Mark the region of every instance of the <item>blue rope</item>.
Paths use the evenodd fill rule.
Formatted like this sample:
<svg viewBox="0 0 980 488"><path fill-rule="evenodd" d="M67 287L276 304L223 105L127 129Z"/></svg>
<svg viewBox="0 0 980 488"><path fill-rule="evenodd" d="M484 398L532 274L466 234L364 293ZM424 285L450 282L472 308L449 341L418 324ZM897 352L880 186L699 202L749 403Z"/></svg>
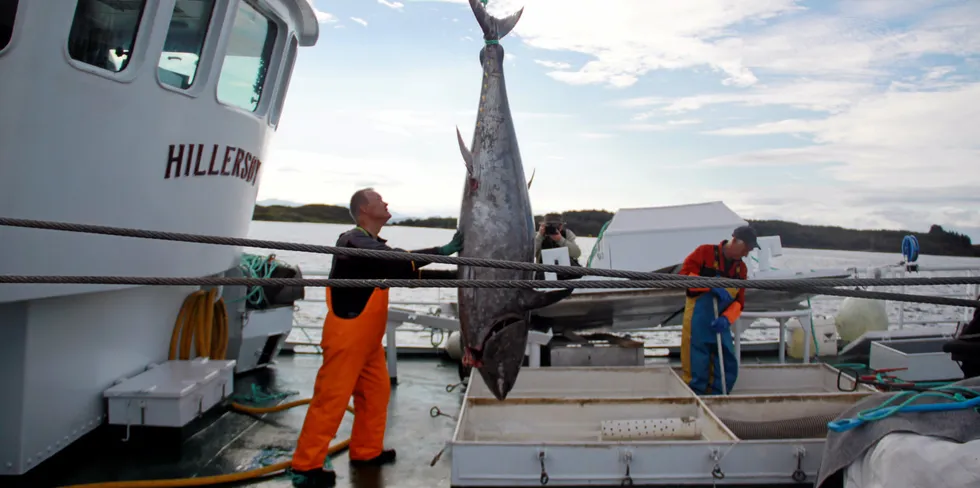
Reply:
<svg viewBox="0 0 980 488"><path fill-rule="evenodd" d="M939 386L930 391L920 392L904 391L895 395L876 407L859 412L855 418L835 420L828 423L828 428L832 431L840 433L857 427L865 423L884 419L900 412L926 412L949 411L980 407L980 395L975 391L967 388L955 386ZM923 397L937 397L952 401L950 403L912 404L916 400ZM899 399L908 397L899 405L890 405ZM974 397L968 399L967 394Z"/></svg>
<svg viewBox="0 0 980 488"><path fill-rule="evenodd" d="M902 245L902 254L906 261L906 263L913 263L917 261L920 249L918 239L913 235L907 235L903 238Z"/></svg>

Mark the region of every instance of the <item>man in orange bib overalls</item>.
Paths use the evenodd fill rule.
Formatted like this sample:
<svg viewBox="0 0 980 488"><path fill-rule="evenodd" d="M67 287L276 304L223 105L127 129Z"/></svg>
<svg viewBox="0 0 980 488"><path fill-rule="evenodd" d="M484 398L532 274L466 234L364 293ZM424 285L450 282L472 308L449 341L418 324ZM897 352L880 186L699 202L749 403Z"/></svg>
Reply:
<svg viewBox="0 0 980 488"><path fill-rule="evenodd" d="M733 390L738 373L738 361L735 355L732 326L739 319L744 307L745 288L688 288L685 306L681 340L682 378L697 395L716 394ZM742 260L754 248L758 248L756 232L750 227L744 226L734 229L731 240L725 240L718 244L706 244L699 246L684 260L680 274L693 276L747 279L747 268ZM718 357L718 337L722 342L722 357ZM725 378L721 378L722 361L724 365Z"/></svg>
<svg viewBox="0 0 980 488"><path fill-rule="evenodd" d="M315 380L314 391L291 464L293 486L307 488L335 486L336 476L327 453L345 414L350 398L354 397L354 420L349 447L349 457L352 465L382 465L395 461L395 449L384 449L384 443L390 387L385 351L380 341L386 332L388 309L388 288L326 288L328 312L324 322L321 343L323 362ZM351 215L358 226L339 237L336 246L375 250L403 250L390 248L379 235L380 230L391 217L381 196L371 188L356 191L350 202ZM400 279L423 278L456 279L456 271L423 270L414 262L334 255L329 277L339 279ZM444 246L412 251L421 254L451 255L462 250L462 237L458 230L450 243Z"/></svg>

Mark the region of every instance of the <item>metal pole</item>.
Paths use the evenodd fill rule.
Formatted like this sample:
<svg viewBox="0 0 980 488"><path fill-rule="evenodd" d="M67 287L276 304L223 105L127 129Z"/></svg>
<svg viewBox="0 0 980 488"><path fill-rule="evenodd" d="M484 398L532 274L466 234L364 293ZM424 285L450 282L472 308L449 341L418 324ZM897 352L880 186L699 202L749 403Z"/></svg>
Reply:
<svg viewBox="0 0 980 488"><path fill-rule="evenodd" d="M716 338L718 353L718 358L720 369L723 395L727 395L727 378L725 372L725 366L723 360L723 349L721 336L721 332L716 332ZM714 315L716 320L719 317L717 297L713 297Z"/></svg>

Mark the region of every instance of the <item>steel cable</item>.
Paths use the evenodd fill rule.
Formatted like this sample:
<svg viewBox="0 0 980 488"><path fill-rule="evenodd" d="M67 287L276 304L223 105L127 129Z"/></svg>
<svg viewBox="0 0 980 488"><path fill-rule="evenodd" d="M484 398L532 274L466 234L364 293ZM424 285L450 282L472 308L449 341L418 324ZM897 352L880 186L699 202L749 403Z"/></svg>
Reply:
<svg viewBox="0 0 980 488"><path fill-rule="evenodd" d="M0 283L13 284L43 283L54 284L161 285L167 286L224 285L260 286L267 285L285 286L421 288L620 288L627 289L660 288L701 288L722 287L807 292L820 295L843 296L980 308L980 302L973 300L858 290L837 289L833 287L952 285L980 284L980 277L850 278L759 279L747 280L685 276L670 274L586 268L475 258L467 258L294 243L287 242L133 229L116 227L0 217L0 225L8 226L183 242L271 249L431 263L438 263L528 271L560 272L580 277L592 275L632 280L492 280L347 280L325 279L271 279L207 277L168 278L160 277L82 276L0 276Z"/></svg>

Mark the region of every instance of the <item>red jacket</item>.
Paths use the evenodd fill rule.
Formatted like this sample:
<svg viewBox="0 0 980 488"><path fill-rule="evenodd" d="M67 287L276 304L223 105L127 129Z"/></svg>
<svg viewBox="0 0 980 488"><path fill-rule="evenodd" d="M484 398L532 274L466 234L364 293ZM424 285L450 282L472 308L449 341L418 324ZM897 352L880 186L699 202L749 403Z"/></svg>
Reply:
<svg viewBox="0 0 980 488"><path fill-rule="evenodd" d="M717 245L706 244L699 246L685 258L680 274L691 276L716 277L716 270L722 270L720 274L724 277L738 279L747 279L747 268L743 260L726 261L722 249L728 241L726 240ZM731 305L726 310L718 312L729 319L730 323L734 324L740 316L744 308L745 288L739 288ZM695 297L708 292L710 288L689 288L686 293L690 297ZM729 287L729 291L736 290Z"/></svg>

